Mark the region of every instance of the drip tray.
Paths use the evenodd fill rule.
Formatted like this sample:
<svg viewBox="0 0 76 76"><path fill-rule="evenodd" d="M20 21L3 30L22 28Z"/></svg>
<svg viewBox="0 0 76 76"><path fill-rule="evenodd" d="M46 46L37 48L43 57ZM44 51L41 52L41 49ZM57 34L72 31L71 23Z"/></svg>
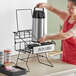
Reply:
<svg viewBox="0 0 76 76"><path fill-rule="evenodd" d="M28 47L29 49L33 49L33 47L41 46L38 44L29 44Z"/></svg>
<svg viewBox="0 0 76 76"><path fill-rule="evenodd" d="M37 44L29 44L28 47L30 49L32 49L32 53L35 54L43 53L53 51L55 46L55 43L53 42L43 42L45 43Z"/></svg>
<svg viewBox="0 0 76 76"><path fill-rule="evenodd" d="M46 45L55 44L52 42L43 42L45 43L41 43L41 45Z"/></svg>
<svg viewBox="0 0 76 76"><path fill-rule="evenodd" d="M33 49L34 47L46 45L55 44L55 42L53 41L51 42L45 42L40 44L42 45L38 44L29 44L28 47L29 49Z"/></svg>
<svg viewBox="0 0 76 76"><path fill-rule="evenodd" d="M23 68L18 66L12 66L18 69L19 69L21 70L14 72L8 71L3 67L5 66L0 66L0 73L7 74L5 75L12 76L18 76L23 75L27 73L26 69Z"/></svg>

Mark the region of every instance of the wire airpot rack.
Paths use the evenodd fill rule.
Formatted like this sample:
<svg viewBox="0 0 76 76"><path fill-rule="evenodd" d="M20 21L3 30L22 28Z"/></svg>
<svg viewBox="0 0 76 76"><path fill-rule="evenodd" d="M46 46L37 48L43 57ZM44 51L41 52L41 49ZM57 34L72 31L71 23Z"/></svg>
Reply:
<svg viewBox="0 0 76 76"><path fill-rule="evenodd" d="M16 12L17 26L17 32L14 32L14 45L15 51L16 51L20 52L18 54L17 60L15 66L19 65L18 64L19 59L20 60L26 62L27 72L30 72L30 69L28 65L28 60L31 58L37 58L39 63L42 64L52 67L53 67L53 65L49 60L47 54L49 52L53 50L54 50L55 44L55 42L54 41L42 43L42 44L35 42L32 41L32 37L34 37L36 39L33 35L32 33L32 29L24 30L19 30L18 21L18 13L17 15L18 11L23 11L30 10L31 12L31 18L32 16L32 9L17 9ZM28 54L28 56L24 58L20 58L20 53ZM41 57L46 59L48 63L45 63L40 60L40 56ZM35 54L37 56L30 56L31 54ZM45 55L42 55L43 54Z"/></svg>

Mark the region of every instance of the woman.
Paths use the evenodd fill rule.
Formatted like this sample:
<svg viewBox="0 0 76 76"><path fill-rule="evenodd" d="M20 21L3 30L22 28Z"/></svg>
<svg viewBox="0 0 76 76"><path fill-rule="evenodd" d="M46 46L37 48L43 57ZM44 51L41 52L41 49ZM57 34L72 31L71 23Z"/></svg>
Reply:
<svg viewBox="0 0 76 76"><path fill-rule="evenodd" d="M67 10L68 8L68 13L60 10L56 8L49 4L45 3L39 3L38 2L37 7L41 8L45 8L50 11L54 13L60 17L64 22L63 31L63 33L60 33L55 35L49 36L45 36L41 38L40 39L40 43L42 43L48 40L62 40L63 42L63 55L62 60L65 62L76 65L76 0L68 0L68 5Z"/></svg>

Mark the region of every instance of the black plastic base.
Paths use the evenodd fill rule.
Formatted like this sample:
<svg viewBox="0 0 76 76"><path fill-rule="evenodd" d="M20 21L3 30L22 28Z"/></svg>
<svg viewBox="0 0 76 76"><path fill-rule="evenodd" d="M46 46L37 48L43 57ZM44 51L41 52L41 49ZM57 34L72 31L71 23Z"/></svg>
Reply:
<svg viewBox="0 0 76 76"><path fill-rule="evenodd" d="M30 49L34 49L32 48L34 47L46 45L55 44L56 45L54 41L50 42L45 42L40 44L42 45L38 44L28 44L28 48Z"/></svg>
<svg viewBox="0 0 76 76"><path fill-rule="evenodd" d="M23 75L27 73L26 69L23 68L18 66L13 66L16 68L22 69L16 72L7 71L3 66L0 66L0 73L7 74L5 75L12 76L18 76Z"/></svg>

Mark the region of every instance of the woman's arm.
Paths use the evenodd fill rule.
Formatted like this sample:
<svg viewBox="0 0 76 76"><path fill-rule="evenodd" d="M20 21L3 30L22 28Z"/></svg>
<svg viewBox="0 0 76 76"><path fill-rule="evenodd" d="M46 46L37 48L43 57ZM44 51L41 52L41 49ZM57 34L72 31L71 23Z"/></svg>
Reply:
<svg viewBox="0 0 76 76"><path fill-rule="evenodd" d="M65 33L61 33L54 35L49 36L45 36L41 38L40 39L40 43L42 43L49 40L62 40L67 39L75 35L72 34L74 33L72 33L69 31Z"/></svg>
<svg viewBox="0 0 76 76"><path fill-rule="evenodd" d="M61 16L62 11L54 7L50 4L46 3L40 3L36 5L37 7L41 8L45 8L50 11L54 13L59 16Z"/></svg>

